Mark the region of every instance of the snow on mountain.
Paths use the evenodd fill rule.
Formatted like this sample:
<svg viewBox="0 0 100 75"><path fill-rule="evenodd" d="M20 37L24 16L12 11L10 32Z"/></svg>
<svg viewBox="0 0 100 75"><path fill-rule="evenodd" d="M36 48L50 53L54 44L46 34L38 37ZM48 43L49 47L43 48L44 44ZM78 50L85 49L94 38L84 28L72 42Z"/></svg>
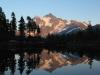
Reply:
<svg viewBox="0 0 100 75"><path fill-rule="evenodd" d="M75 33L73 34L78 33L76 32L83 30L79 27L74 25L73 26L69 26L64 28L60 31L55 34L62 35L72 34Z"/></svg>
<svg viewBox="0 0 100 75"><path fill-rule="evenodd" d="M77 21L73 20L67 20L59 18L58 18L52 14L50 14L52 13L48 14L42 17L37 16L33 18L35 19L33 19L41 28L41 35L45 36L49 34L51 34L60 33L60 35L62 31L63 35L65 33L71 33L69 32L73 31L77 30L75 31L82 29L82 30L87 28L88 26L88 24L84 22Z"/></svg>

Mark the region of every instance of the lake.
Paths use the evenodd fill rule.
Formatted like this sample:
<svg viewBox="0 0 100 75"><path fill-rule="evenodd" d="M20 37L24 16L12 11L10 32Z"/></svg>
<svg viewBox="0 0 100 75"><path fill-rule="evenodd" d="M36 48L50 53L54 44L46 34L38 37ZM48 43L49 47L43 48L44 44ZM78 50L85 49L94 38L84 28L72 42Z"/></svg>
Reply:
<svg viewBox="0 0 100 75"><path fill-rule="evenodd" d="M78 50L78 51L63 49L65 50L59 49L61 50L55 49L55 50L43 48L44 49L38 49L38 48L35 50L36 49L32 50L20 50L16 52L11 50L7 51L1 51L0 54L0 75L100 75L100 52L95 52L97 51L93 52L95 51L90 52L88 52L92 50L86 51L82 51Z"/></svg>

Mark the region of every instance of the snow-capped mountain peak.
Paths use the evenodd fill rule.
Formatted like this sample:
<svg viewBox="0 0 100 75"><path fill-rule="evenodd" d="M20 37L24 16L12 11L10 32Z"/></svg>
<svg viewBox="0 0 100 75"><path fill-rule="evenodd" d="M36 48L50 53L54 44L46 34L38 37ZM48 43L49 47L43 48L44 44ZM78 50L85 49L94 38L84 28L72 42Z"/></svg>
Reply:
<svg viewBox="0 0 100 75"><path fill-rule="evenodd" d="M54 33L58 33L63 31L68 31L67 29L72 29L71 31L73 31L74 29L80 28L80 29L86 29L88 27L88 24L85 22L76 21L76 20L65 20L65 19L58 18L51 13L50 13L46 15L41 17L38 16L34 17L34 19L33 19L41 27L41 35L45 36L49 34L54 34ZM76 28L76 27L78 27ZM75 28L74 28L75 27ZM74 28L74 29L73 28ZM69 31L70 32L70 31Z"/></svg>

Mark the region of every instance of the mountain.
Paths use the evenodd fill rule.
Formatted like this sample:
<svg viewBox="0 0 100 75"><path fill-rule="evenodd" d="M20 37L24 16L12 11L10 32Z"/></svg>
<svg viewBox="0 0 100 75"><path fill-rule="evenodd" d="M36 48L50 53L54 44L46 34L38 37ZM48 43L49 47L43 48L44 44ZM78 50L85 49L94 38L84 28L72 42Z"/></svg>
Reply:
<svg viewBox="0 0 100 75"><path fill-rule="evenodd" d="M60 31L60 35L62 31L62 33L66 33L72 31L73 31L73 29L77 27L77 28L82 30L87 28L88 26L88 24L84 22L77 21L73 20L67 20L60 18L59 18L55 16L51 13L48 14L42 17L37 16L32 19L37 23L35 24L38 24L41 28L41 35L44 36L48 35L49 34L56 34L57 32L57 35Z"/></svg>

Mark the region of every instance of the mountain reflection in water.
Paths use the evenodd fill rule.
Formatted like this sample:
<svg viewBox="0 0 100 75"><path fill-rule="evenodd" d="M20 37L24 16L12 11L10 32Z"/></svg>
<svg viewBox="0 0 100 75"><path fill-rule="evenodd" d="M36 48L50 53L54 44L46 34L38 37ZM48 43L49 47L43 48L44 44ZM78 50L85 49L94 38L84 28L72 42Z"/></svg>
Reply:
<svg viewBox="0 0 100 75"><path fill-rule="evenodd" d="M75 51L59 50L60 51L53 50L43 49L40 51L33 51L35 50L28 51L18 52L8 51L4 52L0 52L0 75L34 75L32 74L39 75L50 75L48 74L56 75L54 74L60 75L64 75L68 74L69 75L73 75L74 73L80 75L87 75L89 74L93 75L97 74L96 75L100 73L98 70L100 69L100 65L99 60L100 62L100 56L99 52L89 52ZM93 69L94 71L91 70Z"/></svg>

